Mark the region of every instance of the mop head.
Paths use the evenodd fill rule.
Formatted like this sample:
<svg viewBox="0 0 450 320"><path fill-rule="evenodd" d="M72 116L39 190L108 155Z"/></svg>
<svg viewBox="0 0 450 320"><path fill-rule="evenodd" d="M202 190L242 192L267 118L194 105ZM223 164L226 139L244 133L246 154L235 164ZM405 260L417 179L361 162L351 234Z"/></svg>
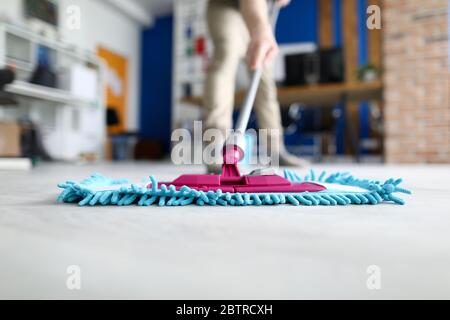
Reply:
<svg viewBox="0 0 450 320"><path fill-rule="evenodd" d="M322 191L316 192L286 193L234 193L218 191L200 191L184 186L177 190L173 185L158 184L157 180L152 176L149 181L135 185L126 180L116 180L96 174L81 182L68 181L57 185L63 190L58 198L58 202L69 203L77 203L81 206L110 205L117 205L121 206L130 205L146 206L155 205L161 206L210 205L232 206L267 205L275 205L288 204L297 206L302 205L311 206L324 205L328 206L341 205L373 205L385 202L391 202L402 205L406 202L402 198L396 197L395 193L412 194L407 190L400 187L402 179L390 179L384 182L374 180L358 179L347 173L335 173L327 175L324 171L319 176L312 171L304 178L289 170L284 170L284 177L292 182L314 182L326 188Z"/></svg>

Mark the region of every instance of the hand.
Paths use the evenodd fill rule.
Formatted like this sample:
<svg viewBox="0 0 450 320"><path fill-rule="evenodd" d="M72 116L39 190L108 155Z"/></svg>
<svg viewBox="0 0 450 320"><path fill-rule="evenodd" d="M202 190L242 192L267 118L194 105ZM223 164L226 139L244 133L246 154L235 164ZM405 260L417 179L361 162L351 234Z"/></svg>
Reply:
<svg viewBox="0 0 450 320"><path fill-rule="evenodd" d="M284 7L290 4L291 0L276 0L277 5L281 6L279 7Z"/></svg>
<svg viewBox="0 0 450 320"><path fill-rule="evenodd" d="M271 63L274 58L278 53L279 49L272 30L269 24L260 28L256 28L251 35L251 39L247 54L247 58L249 65L252 70L266 66Z"/></svg>

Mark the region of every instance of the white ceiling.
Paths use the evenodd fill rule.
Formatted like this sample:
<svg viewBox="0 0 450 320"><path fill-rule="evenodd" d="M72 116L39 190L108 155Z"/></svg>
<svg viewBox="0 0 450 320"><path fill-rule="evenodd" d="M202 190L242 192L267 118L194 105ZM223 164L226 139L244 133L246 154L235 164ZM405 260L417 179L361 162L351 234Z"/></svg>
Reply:
<svg viewBox="0 0 450 320"><path fill-rule="evenodd" d="M174 0L107 0L101 0L106 2L110 5L121 12L123 14L143 26L148 27L152 26L155 17L162 16L169 14L173 11L173 4Z"/></svg>
<svg viewBox="0 0 450 320"><path fill-rule="evenodd" d="M144 7L148 12L150 14L153 16L159 16L168 14L172 12L173 4L173 0L133 0L137 3Z"/></svg>

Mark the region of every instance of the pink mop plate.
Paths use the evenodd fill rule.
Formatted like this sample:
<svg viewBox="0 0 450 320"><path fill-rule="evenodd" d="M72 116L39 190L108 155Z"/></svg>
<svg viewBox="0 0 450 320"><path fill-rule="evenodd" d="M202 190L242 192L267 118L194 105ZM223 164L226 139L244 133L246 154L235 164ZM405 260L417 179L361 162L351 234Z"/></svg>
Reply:
<svg viewBox="0 0 450 320"><path fill-rule="evenodd" d="M159 183L159 186L163 184L168 185L173 185L178 190L184 186L201 191L213 191L222 190L222 192L239 193L270 193L274 192L287 193L316 192L322 191L326 189L324 186L314 183L308 182L298 183L294 183L278 175L256 176L243 176L233 177L217 175L186 174L179 177L173 181L168 183Z"/></svg>
<svg viewBox="0 0 450 320"><path fill-rule="evenodd" d="M169 185L173 185L178 190L184 186L201 191L216 191L220 189L222 192L239 193L274 193L272 192L287 193L316 192L326 190L325 187L319 184L309 182L295 183L288 180L278 175L247 175L241 176L237 167L238 161L243 158L243 150L236 145L229 149L224 148L224 162L221 175L203 174L185 174L170 182L162 182L158 184L159 188L162 184ZM151 188L151 183L148 187Z"/></svg>

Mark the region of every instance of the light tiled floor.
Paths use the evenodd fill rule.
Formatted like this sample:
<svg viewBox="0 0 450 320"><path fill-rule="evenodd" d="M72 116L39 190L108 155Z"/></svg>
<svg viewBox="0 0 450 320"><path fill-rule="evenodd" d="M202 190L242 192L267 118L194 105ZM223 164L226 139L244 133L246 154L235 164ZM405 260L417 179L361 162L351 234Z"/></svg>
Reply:
<svg viewBox="0 0 450 320"><path fill-rule="evenodd" d="M163 179L171 180L184 171L201 172L200 168L183 168L162 164L140 164L76 166L58 164L41 166L30 172L0 172L0 298L170 298L174 299L219 298L286 299L321 298L450 298L450 166L402 166L356 165L316 166L317 170L350 171L357 176L384 179L395 176L405 178L404 186L412 190L415 194L407 197L407 206L394 205L333 207L200 207L192 206L180 208L138 207L106 207L80 208L75 205L62 205L55 202L58 192L56 184L67 179L80 180L94 172L138 180L151 173ZM66 288L67 268L70 264L81 267L81 291L71 291ZM368 277L367 267L375 264L381 269L381 290L369 290L366 285Z"/></svg>

